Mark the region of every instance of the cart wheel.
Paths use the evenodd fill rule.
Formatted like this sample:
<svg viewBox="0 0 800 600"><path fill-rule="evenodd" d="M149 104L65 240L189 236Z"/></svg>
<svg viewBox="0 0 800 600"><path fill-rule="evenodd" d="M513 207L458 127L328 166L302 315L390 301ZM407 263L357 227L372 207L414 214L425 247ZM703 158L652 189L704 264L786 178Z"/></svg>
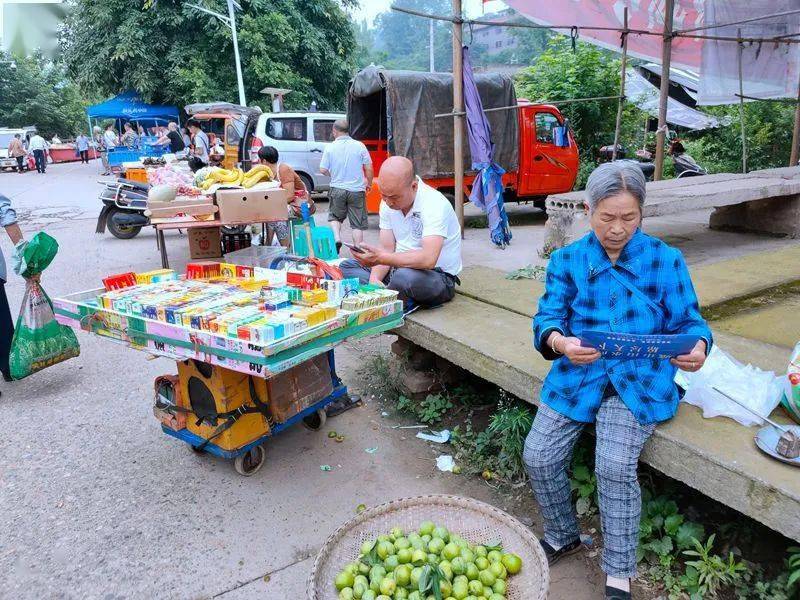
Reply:
<svg viewBox="0 0 800 600"><path fill-rule="evenodd" d="M261 469L265 461L266 452L263 446L256 446L244 454L237 456L234 460L234 468L241 476L251 476Z"/></svg>
<svg viewBox="0 0 800 600"><path fill-rule="evenodd" d="M313 431L317 431L322 428L326 421L327 417L326 411L323 409L319 409L314 413L303 418L302 422L305 427Z"/></svg>

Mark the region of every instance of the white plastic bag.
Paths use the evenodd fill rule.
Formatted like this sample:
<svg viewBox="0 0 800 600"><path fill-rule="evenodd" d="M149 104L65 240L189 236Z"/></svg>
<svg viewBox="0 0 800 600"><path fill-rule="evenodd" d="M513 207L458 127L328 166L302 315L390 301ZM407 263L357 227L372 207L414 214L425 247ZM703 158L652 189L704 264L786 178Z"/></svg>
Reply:
<svg viewBox="0 0 800 600"><path fill-rule="evenodd" d="M762 416L769 416L781 400L783 389L783 382L772 372L763 371L749 364L745 366L715 345L708 357L702 369L695 373L678 371L675 378L676 383L686 390L683 401L701 408L705 418L724 416L731 418L746 426L761 425L763 421L712 389L716 387Z"/></svg>

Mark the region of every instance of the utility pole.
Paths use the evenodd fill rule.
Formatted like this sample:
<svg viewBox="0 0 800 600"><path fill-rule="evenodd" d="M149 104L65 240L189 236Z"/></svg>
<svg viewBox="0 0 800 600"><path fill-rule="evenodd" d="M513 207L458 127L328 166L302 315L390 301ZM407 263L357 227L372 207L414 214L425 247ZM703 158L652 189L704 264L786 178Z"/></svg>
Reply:
<svg viewBox="0 0 800 600"><path fill-rule="evenodd" d="M798 163L800 151L800 81L798 84L798 90L797 103L795 109L792 143L789 166L796 166Z"/></svg>
<svg viewBox="0 0 800 600"><path fill-rule="evenodd" d="M464 111L463 87L462 24L462 0L452 0L453 16L454 16L452 41L453 61L453 113L459 113ZM463 158L464 116L460 115L453 118L454 136L454 191L455 209L461 230L462 239L464 236L464 223L463 192L464 169Z"/></svg>
<svg viewBox="0 0 800 600"><path fill-rule="evenodd" d="M658 120L658 128L656 134L656 150L654 180L661 180L663 176L663 169L666 134L668 125L666 120L668 95L670 79L671 46L672 40L674 8L674 0L665 0L664 27L662 46L662 71L661 75Z"/></svg>
<svg viewBox="0 0 800 600"><path fill-rule="evenodd" d="M235 17L235 10L241 10L241 5L235 0L227 0L228 16L222 14L208 9L197 4L187 3L188 6L215 17L224 23L231 30L233 43L234 55L237 78L239 101L240 105L246 106L246 100L238 44L238 40Z"/></svg>
<svg viewBox="0 0 800 600"><path fill-rule="evenodd" d="M433 19L429 19L429 70L431 73L435 72L434 55L434 23Z"/></svg>
<svg viewBox="0 0 800 600"><path fill-rule="evenodd" d="M612 161L617 159L619 141L620 135L622 115L625 101L626 81L627 58L628 38L628 7L624 7L624 26L625 30L622 35L621 79L620 84L620 95L617 112L615 127L614 144L612 154Z"/></svg>
<svg viewBox="0 0 800 600"><path fill-rule="evenodd" d="M738 47L738 71L739 93L739 107L741 131L742 155L742 173L747 173L747 150L746 127L744 101L743 80L743 46L741 28L737 29L737 37L739 38Z"/></svg>

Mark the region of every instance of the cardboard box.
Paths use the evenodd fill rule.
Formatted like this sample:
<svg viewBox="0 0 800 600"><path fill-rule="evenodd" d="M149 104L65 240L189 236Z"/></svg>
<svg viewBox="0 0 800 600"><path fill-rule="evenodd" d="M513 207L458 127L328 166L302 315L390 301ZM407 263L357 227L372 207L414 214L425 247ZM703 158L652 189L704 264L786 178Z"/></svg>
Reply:
<svg viewBox="0 0 800 600"><path fill-rule="evenodd" d="M192 259L218 258L222 256L221 245L221 237L219 227L188 228L188 232L190 255Z"/></svg>
<svg viewBox="0 0 800 600"><path fill-rule="evenodd" d="M219 209L219 219L224 223L254 223L276 221L286 221L288 217L288 192L282 188L267 190L233 189L222 189L217 191L216 198Z"/></svg>

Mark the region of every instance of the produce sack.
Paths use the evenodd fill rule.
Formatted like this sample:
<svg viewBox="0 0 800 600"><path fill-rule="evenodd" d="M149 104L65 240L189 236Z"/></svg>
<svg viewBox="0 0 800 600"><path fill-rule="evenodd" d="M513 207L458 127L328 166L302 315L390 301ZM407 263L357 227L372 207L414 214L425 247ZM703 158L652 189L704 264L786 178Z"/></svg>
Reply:
<svg viewBox="0 0 800 600"><path fill-rule="evenodd" d="M59 324L55 319L52 303L38 281L28 278L20 312L11 345L10 360L10 374L13 379L21 379L49 366L79 355L80 349L76 336L71 328ZM56 240L41 231L25 244L18 246L13 260L15 273L25 277L31 277L40 273L51 263L57 252L58 246Z"/></svg>
<svg viewBox="0 0 800 600"><path fill-rule="evenodd" d="M781 404L794 420L800 423L800 342L798 342L791 355L786 377L784 395L782 399Z"/></svg>

